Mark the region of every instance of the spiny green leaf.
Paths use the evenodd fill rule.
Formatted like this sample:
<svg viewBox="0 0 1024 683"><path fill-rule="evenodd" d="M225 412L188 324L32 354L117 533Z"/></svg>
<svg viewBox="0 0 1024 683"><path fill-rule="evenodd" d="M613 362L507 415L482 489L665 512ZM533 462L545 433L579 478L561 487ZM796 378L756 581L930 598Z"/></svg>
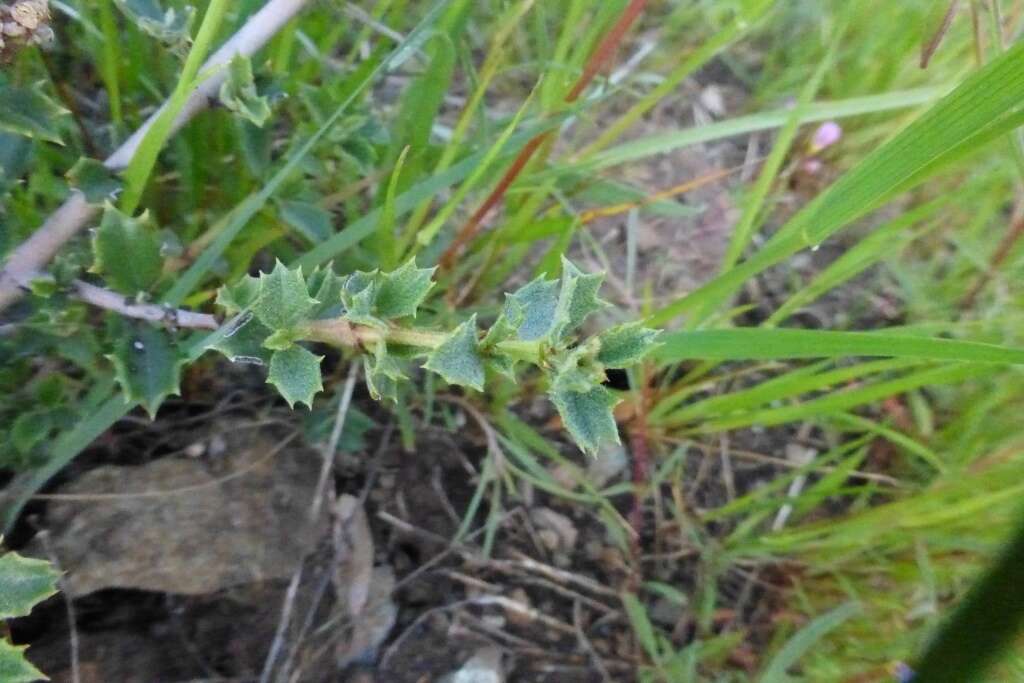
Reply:
<svg viewBox="0 0 1024 683"><path fill-rule="evenodd" d="M487 351L492 349L501 342L515 339L524 321L524 312L522 306L518 301L507 297L504 309L497 319L489 328L481 344L481 348Z"/></svg>
<svg viewBox="0 0 1024 683"><path fill-rule="evenodd" d="M288 329L307 318L318 302L310 297L300 268L290 269L278 260L271 274L262 273L259 278L260 288L259 296L253 307L255 314L264 325L273 330Z"/></svg>
<svg viewBox="0 0 1024 683"><path fill-rule="evenodd" d="M291 408L296 403L306 403L311 409L314 395L323 389L320 366L323 357L315 355L303 347L295 345L285 350L275 352L272 357L267 381L275 386Z"/></svg>
<svg viewBox="0 0 1024 683"><path fill-rule="evenodd" d="M281 351L286 350L292 347L295 341L299 336L295 330L287 328L274 331L263 340L263 346L267 349L274 351Z"/></svg>
<svg viewBox="0 0 1024 683"><path fill-rule="evenodd" d="M42 560L22 557L16 553L10 552L0 557L0 619L14 618L28 615L35 605L56 593L56 585L59 575L48 562ZM0 676L0 680L8 680Z"/></svg>
<svg viewBox="0 0 1024 683"><path fill-rule="evenodd" d="M644 327L641 323L634 322L615 326L597 336L600 344L597 360L605 366L612 368L623 368L631 366L639 361L650 351L655 347L659 331Z"/></svg>
<svg viewBox="0 0 1024 683"><path fill-rule="evenodd" d="M142 404L152 419L165 397L178 394L182 367L185 361L165 331L147 323L116 320L113 325L114 348L112 354L106 356L115 366L115 376L125 395L125 401L131 403L136 402Z"/></svg>
<svg viewBox="0 0 1024 683"><path fill-rule="evenodd" d="M233 285L224 285L218 289L215 303L225 309L228 315L234 315L249 307L257 301L261 290L260 279L247 275Z"/></svg>
<svg viewBox="0 0 1024 683"><path fill-rule="evenodd" d="M602 273L585 274L563 256L562 261L563 270L558 302L554 315L554 323L550 332L556 341L564 338L579 327L589 315L608 305L597 296L604 277Z"/></svg>
<svg viewBox="0 0 1024 683"><path fill-rule="evenodd" d="M32 138L62 144L57 125L61 117L67 115L68 111L42 92L42 82L28 88L14 87L0 81L0 130Z"/></svg>
<svg viewBox="0 0 1024 683"><path fill-rule="evenodd" d="M0 679L6 683L31 683L49 679L42 673L25 658L24 654L29 646L15 646L0 637Z"/></svg>
<svg viewBox="0 0 1024 683"><path fill-rule="evenodd" d="M81 157L65 176L71 184L83 193L88 203L97 204L113 199L122 187L122 182L114 172L99 161L86 157Z"/></svg>
<svg viewBox="0 0 1024 683"><path fill-rule="evenodd" d="M233 362L261 364L269 364L272 353L264 343L271 334L271 330L262 324L252 315L235 327L234 331L223 336L219 336L213 344L208 347L221 353Z"/></svg>
<svg viewBox="0 0 1024 683"><path fill-rule="evenodd" d="M619 401L614 395L602 386L596 386L584 392L553 385L549 395L570 434L579 447L588 454L596 454L598 447L604 442L619 443L619 433L611 410Z"/></svg>
<svg viewBox="0 0 1024 683"><path fill-rule="evenodd" d="M149 290L161 275L163 261L160 252L160 242L155 228L151 225L147 212L136 218L129 217L107 202L101 223L93 236L92 243L94 258L93 270L103 274L111 287L124 294L132 295Z"/></svg>
<svg viewBox="0 0 1024 683"><path fill-rule="evenodd" d="M307 285L310 295L319 303L310 314L311 319L329 315L338 315L342 306L341 299L341 292L346 280L335 273L332 267L329 265L325 267L318 267L307 279Z"/></svg>
<svg viewBox="0 0 1024 683"><path fill-rule="evenodd" d="M376 400L389 400L393 402L397 401L397 387L399 382L405 379L405 375L401 366L388 351L385 343L381 342L376 347L372 359L368 356L364 358L364 363L367 385L372 397Z"/></svg>
<svg viewBox="0 0 1024 683"><path fill-rule="evenodd" d="M190 31L195 11L191 5L187 5L183 8L169 7L165 10L157 0L114 0L117 7L144 32L162 42L174 46L180 46L190 40Z"/></svg>
<svg viewBox="0 0 1024 683"><path fill-rule="evenodd" d="M504 314L509 320L521 318L518 330L518 338L523 341L535 341L544 338L551 329L558 303L558 281L538 278L511 294L507 295Z"/></svg>
<svg viewBox="0 0 1024 683"><path fill-rule="evenodd" d="M268 99L258 93L253 75L251 63L248 57L238 53L231 60L228 66L227 78L221 86L219 94L221 103L228 109L238 114L258 127L262 127L270 116L271 112Z"/></svg>
<svg viewBox="0 0 1024 683"><path fill-rule="evenodd" d="M380 282L376 272L369 272L357 271L347 277L341 290L341 297L345 310L344 314L347 319L355 323L383 328L385 323L375 316L375 302Z"/></svg>
<svg viewBox="0 0 1024 683"><path fill-rule="evenodd" d="M483 360L479 352L476 325L476 315L462 324L436 349L429 356L423 367L439 374L449 383L471 387L479 391L483 390L485 376Z"/></svg>
<svg viewBox="0 0 1024 683"><path fill-rule="evenodd" d="M417 268L413 258L397 269L382 275L375 303L377 315L388 320L415 315L418 308L433 286L432 278L435 268Z"/></svg>

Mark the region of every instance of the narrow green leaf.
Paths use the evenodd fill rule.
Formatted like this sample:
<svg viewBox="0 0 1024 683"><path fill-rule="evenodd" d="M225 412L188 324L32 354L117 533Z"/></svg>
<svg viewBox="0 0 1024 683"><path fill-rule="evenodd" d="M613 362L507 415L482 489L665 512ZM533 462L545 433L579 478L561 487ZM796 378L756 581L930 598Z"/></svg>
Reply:
<svg viewBox="0 0 1024 683"><path fill-rule="evenodd" d="M57 592L56 583L60 575L49 563L43 560L23 557L12 551L0 557L0 619L8 619L28 615L34 606Z"/></svg>
<svg viewBox="0 0 1024 683"><path fill-rule="evenodd" d="M599 345L597 360L605 366L611 368L624 368L634 365L655 348L657 338L661 332L645 327L642 323L634 322L616 326L605 331L598 336Z"/></svg>
<svg viewBox="0 0 1024 683"><path fill-rule="evenodd" d="M772 659L759 679L761 683L785 683L790 680L786 672L812 647L823 638L861 610L859 604L850 602L844 604L813 620L791 637L778 653Z"/></svg>
<svg viewBox="0 0 1024 683"><path fill-rule="evenodd" d="M866 332L844 332L817 330L738 328L736 329L668 333L662 339L662 344L653 352L656 359L667 362L695 359L737 360L764 359L825 358L855 356L900 357L962 362L1024 364L1024 350L984 343L892 333Z"/></svg>
<svg viewBox="0 0 1024 683"><path fill-rule="evenodd" d="M277 202L281 219L312 244L319 244L328 238L333 232L333 218L331 213L315 203L299 201L282 201Z"/></svg>
<svg viewBox="0 0 1024 683"><path fill-rule="evenodd" d="M253 307L254 313L263 324L274 331L288 329L307 318L318 302L310 296L300 268L290 269L278 260L271 274L261 273L259 280L260 286L259 295Z"/></svg>
<svg viewBox="0 0 1024 683"><path fill-rule="evenodd" d="M585 452L592 455L596 454L600 445L605 442L619 443L619 433L611 410L619 401L613 394L602 386L596 386L584 392L557 387L553 387L549 395L570 434L579 447Z"/></svg>
<svg viewBox="0 0 1024 683"><path fill-rule="evenodd" d="M270 117L271 111L267 97L258 93L253 75L251 62L249 58L239 53L232 58L227 67L228 71L226 80L222 83L219 93L220 102L229 110L234 112L258 127L262 127Z"/></svg>
<svg viewBox="0 0 1024 683"><path fill-rule="evenodd" d="M632 593L623 593L622 602L637 640L654 662L658 662L661 658L655 629L642 602Z"/></svg>
<svg viewBox="0 0 1024 683"><path fill-rule="evenodd" d="M418 307L424 300L433 286L432 278L435 268L417 268L414 259L411 259L393 272L382 274L375 301L375 311L378 316L387 319L393 319L416 315Z"/></svg>
<svg viewBox="0 0 1024 683"><path fill-rule="evenodd" d="M53 421L53 414L48 410L32 410L18 415L11 426L10 433L10 442L21 455L28 455L37 445L45 440L54 426Z"/></svg>
<svg viewBox="0 0 1024 683"><path fill-rule="evenodd" d="M147 323L116 320L113 327L114 346L113 353L106 356L115 366L115 376L125 394L124 401L140 403L153 419L163 399L170 395L178 395L181 369L185 361L165 331Z"/></svg>
<svg viewBox="0 0 1024 683"><path fill-rule="evenodd" d="M423 367L439 374L449 383L471 387L479 391L483 391L485 376L483 360L479 352L476 325L476 315L461 324L438 348L431 352Z"/></svg>
<svg viewBox="0 0 1024 683"><path fill-rule="evenodd" d="M163 260L160 253L160 243L155 227L151 225L147 212L138 218L126 216L109 203L105 205L103 218L92 239L92 246L95 260L93 270L103 274L109 285L120 292L132 296L149 290L161 275Z"/></svg>
<svg viewBox="0 0 1024 683"><path fill-rule="evenodd" d="M42 680L50 680L42 673L25 658L24 654L29 646L14 646L4 639L0 638L0 679L6 683L31 683Z"/></svg>
<svg viewBox="0 0 1024 683"><path fill-rule="evenodd" d="M272 355L267 382L274 385L291 408L296 403L305 403L311 409L314 395L323 389L320 365L323 357L315 355L303 347L296 345L285 350L277 351Z"/></svg>
<svg viewBox="0 0 1024 683"><path fill-rule="evenodd" d="M845 174L794 216L752 257L700 288L654 313L648 322L660 327L680 314L711 301L720 300L754 275L805 248L819 244L852 221L875 209L893 196L894 190L905 191L959 157L962 143L978 136L979 131L998 124L1006 114L1017 107L1024 96L1024 71L1020 67L1024 44L1019 42L972 75L912 123ZM693 326L702 320L696 317L688 323Z"/></svg>
<svg viewBox="0 0 1024 683"><path fill-rule="evenodd" d="M122 187L122 183L116 174L99 161L86 157L81 157L65 176L72 185L83 193L87 201L92 204L100 204L106 201L113 200Z"/></svg>
<svg viewBox="0 0 1024 683"><path fill-rule="evenodd" d="M42 92L42 82L28 89L7 85L0 79L0 130L31 138L63 144L57 127L61 117L70 113Z"/></svg>

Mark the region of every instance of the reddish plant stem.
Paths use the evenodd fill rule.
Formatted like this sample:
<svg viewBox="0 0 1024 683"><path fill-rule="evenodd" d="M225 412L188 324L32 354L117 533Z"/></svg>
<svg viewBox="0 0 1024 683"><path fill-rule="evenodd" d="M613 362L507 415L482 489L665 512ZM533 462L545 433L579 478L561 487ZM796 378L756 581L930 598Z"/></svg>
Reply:
<svg viewBox="0 0 1024 683"><path fill-rule="evenodd" d="M554 134L551 130L533 137L523 148L492 191L480 206L470 217L462 227L439 261L440 268L446 270L451 267L464 246L479 233L484 219L503 197L511 185L547 138ZM604 36L589 58L582 73L564 100L567 105L575 102L600 71L611 59L626 33L643 11L649 0L631 0L616 22Z"/></svg>
<svg viewBox="0 0 1024 683"><path fill-rule="evenodd" d="M961 310L967 310L972 308L978 296L987 285L1006 260L1016 244L1024 234L1024 217L1020 217L1013 221L1008 231L996 248L990 260L989 267L978 279L961 303Z"/></svg>
<svg viewBox="0 0 1024 683"><path fill-rule="evenodd" d="M641 566L641 537L643 529L643 513L644 493L650 479L651 460L646 412L650 396L644 368L640 367L637 374L642 383L638 391L636 412L629 428L629 441L632 460L633 501L629 516L629 522L632 529L631 549L634 571L633 581L638 580Z"/></svg>

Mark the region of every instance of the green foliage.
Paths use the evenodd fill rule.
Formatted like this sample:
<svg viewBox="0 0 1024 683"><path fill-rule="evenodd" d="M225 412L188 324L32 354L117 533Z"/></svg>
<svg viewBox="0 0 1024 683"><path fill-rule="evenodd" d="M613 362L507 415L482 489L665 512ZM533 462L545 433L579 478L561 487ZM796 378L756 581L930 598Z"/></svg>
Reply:
<svg viewBox="0 0 1024 683"><path fill-rule="evenodd" d="M22 557L16 553L8 552L0 557L0 619L8 619L28 615L35 605L56 593L56 583L59 575L47 561Z"/></svg>
<svg viewBox="0 0 1024 683"><path fill-rule="evenodd" d="M0 76L0 130L36 139L63 144L58 125L62 118L69 112L43 92L43 83L38 83L31 87L17 87L7 84L4 78Z"/></svg>
<svg viewBox="0 0 1024 683"><path fill-rule="evenodd" d="M157 0L114 0L116 5L126 17L132 21L145 33L166 44L176 47L183 47L190 40L190 30L194 19L195 9L190 4L183 7L166 6L166 8Z"/></svg>
<svg viewBox="0 0 1024 683"><path fill-rule="evenodd" d="M0 556L0 619L8 619L28 615L34 606L56 593L56 585L59 575L48 562L36 559L26 558L12 552ZM6 638L0 638L0 680L13 683L29 683L47 678L23 657L26 647L13 646Z"/></svg>
<svg viewBox="0 0 1024 683"><path fill-rule="evenodd" d="M93 235L92 244L94 259L93 271L103 274L109 284L118 291L131 296L150 290L161 275L163 260L160 251L160 240L147 212L136 218L127 216L108 203L105 207L101 223Z"/></svg>
<svg viewBox="0 0 1024 683"><path fill-rule="evenodd" d="M448 383L470 387L479 391L483 390L485 377L484 362L479 350L479 342L477 337L476 316L458 326L428 357L424 367L437 373Z"/></svg>
<svg viewBox="0 0 1024 683"><path fill-rule="evenodd" d="M99 204L112 199L120 190L122 185L118 177L102 163L88 157L83 157L65 174L72 185L83 193L87 201L92 204Z"/></svg>
<svg viewBox="0 0 1024 683"><path fill-rule="evenodd" d="M271 111L268 98L258 93L253 74L250 59L237 53L228 64L228 76L222 85L219 93L220 101L225 107L258 127L262 127L270 117Z"/></svg>
<svg viewBox="0 0 1024 683"><path fill-rule="evenodd" d="M181 372L185 360L167 333L149 323L137 323L115 320L112 328L114 343L113 352L107 356L114 366L116 378L124 393L124 401L141 404L151 417L155 416L160 405L167 396L178 394Z"/></svg>
<svg viewBox="0 0 1024 683"><path fill-rule="evenodd" d="M271 358L267 381L275 386L291 408L297 402L306 404L312 409L314 395L323 389L319 364L324 357L315 355L303 347L295 345L285 349L276 351Z"/></svg>
<svg viewBox="0 0 1024 683"><path fill-rule="evenodd" d="M619 399L602 385L606 368L625 368L638 363L653 347L658 333L635 323L615 327L585 342L575 345L574 335L587 317L604 306L598 297L602 275L586 275L564 260L562 281L535 280L507 297L503 311L482 338L474 315L448 332L404 326L400 322L414 318L431 291L433 268L417 268L411 259L392 272L357 272L338 277L330 268L319 269L304 279L301 267L289 268L278 262L271 274L262 274L258 280L249 276L219 289L216 301L230 314L244 316L228 333L209 346L235 361L265 363L271 350L269 379L290 405L299 402L312 406L314 395L322 389L319 357L295 343L302 340L325 342L352 350L368 351L363 363L367 385L373 398L397 401L399 384L408 378L403 363L408 356L424 358L423 368L437 374L448 383L483 392L488 367L514 380L515 363L528 361L549 377L551 399L576 443L588 453L594 453L602 442L618 442L618 432L611 410ZM340 317L319 317L340 303ZM246 317L250 308L256 316Z"/></svg>

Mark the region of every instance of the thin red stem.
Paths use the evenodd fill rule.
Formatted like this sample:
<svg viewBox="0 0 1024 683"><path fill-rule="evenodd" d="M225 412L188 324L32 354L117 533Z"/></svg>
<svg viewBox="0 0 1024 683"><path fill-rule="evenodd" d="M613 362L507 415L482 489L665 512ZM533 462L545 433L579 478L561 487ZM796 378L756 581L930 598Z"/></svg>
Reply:
<svg viewBox="0 0 1024 683"><path fill-rule="evenodd" d="M532 138L520 152L504 175L482 204L470 217L456 235L452 243L441 257L439 264L442 269L448 269L454 262L463 247L479 233L483 220L503 197L508 189L543 143L551 136L553 132L549 131ZM607 32L589 58L582 73L564 99L567 104L574 102L612 58L628 30L643 12L648 0L631 0L616 22Z"/></svg>

